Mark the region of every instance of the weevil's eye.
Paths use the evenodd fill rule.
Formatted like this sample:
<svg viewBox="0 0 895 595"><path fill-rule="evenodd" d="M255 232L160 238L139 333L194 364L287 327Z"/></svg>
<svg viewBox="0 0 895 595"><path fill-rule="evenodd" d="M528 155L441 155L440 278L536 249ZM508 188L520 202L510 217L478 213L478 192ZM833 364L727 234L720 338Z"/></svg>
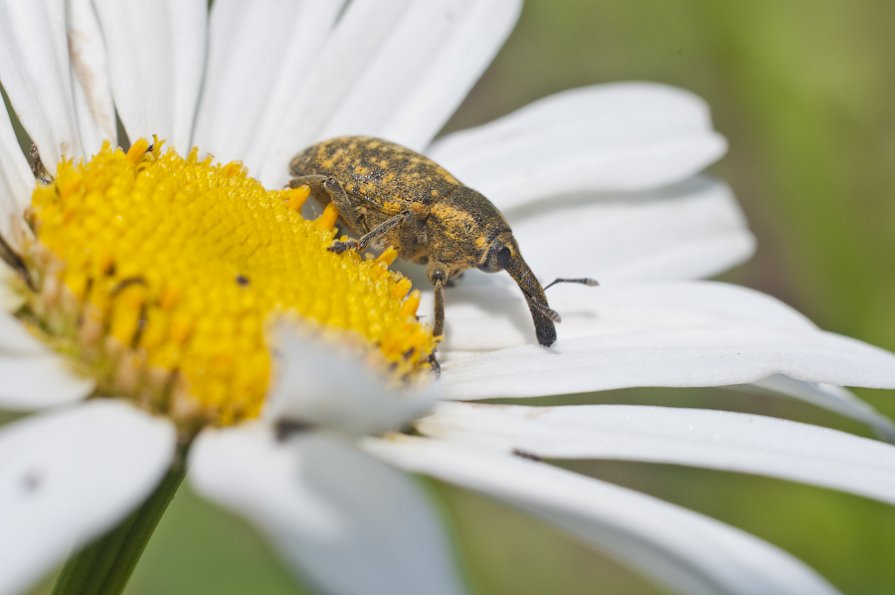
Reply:
<svg viewBox="0 0 895 595"><path fill-rule="evenodd" d="M485 258L478 266L479 269L486 272L497 272L505 269L509 263L512 256L509 247L495 242L489 249Z"/></svg>

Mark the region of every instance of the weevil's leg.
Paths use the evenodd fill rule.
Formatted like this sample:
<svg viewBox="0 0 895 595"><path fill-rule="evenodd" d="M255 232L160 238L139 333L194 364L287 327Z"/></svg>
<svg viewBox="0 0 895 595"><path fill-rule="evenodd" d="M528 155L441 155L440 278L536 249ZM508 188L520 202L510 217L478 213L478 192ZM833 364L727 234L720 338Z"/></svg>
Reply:
<svg viewBox="0 0 895 595"><path fill-rule="evenodd" d="M405 211L391 217L365 234L358 240L350 239L346 241L336 241L327 249L333 252L340 253L348 249L355 249L358 251L363 251L371 244L376 242L389 232L406 221L413 214L409 211Z"/></svg>
<svg viewBox="0 0 895 595"><path fill-rule="evenodd" d="M441 265L434 263L430 263L428 277L434 288L434 320L433 335L438 338L444 334L445 309L444 304L444 288L447 279L447 275ZM436 358L436 354L434 352L430 355L429 362L436 376L440 376L440 366Z"/></svg>
<svg viewBox="0 0 895 595"><path fill-rule="evenodd" d="M347 250L352 249L358 249L358 241L353 239L349 239L345 241L338 240L334 241L326 250L339 254Z"/></svg>
<svg viewBox="0 0 895 595"><path fill-rule="evenodd" d="M304 185L309 186L314 194L325 194L335 206L341 218L351 231L358 234L363 233L365 228L359 217L358 207L362 206L346 192L340 182L331 176L312 174L293 178L289 183L290 187L294 188Z"/></svg>
<svg viewBox="0 0 895 595"><path fill-rule="evenodd" d="M434 290L434 324L433 333L436 337L443 335L445 315L444 310L444 287L446 283L447 276L444 269L437 265L429 269L429 279L433 286Z"/></svg>
<svg viewBox="0 0 895 595"><path fill-rule="evenodd" d="M318 191L323 190L325 181L330 178L329 176L313 174L314 175L303 175L292 178L288 184L289 187L296 188L305 185L311 187L312 191Z"/></svg>
<svg viewBox="0 0 895 595"><path fill-rule="evenodd" d="M441 371L441 367L438 361L437 357L436 352L433 351L427 359L427 363L429 363L432 370L436 377L440 377Z"/></svg>
<svg viewBox="0 0 895 595"><path fill-rule="evenodd" d="M304 175L293 178L289 181L288 186L292 188L297 188L303 186L309 186L313 194L317 196L323 195L330 200L335 203L340 215L343 213L339 203L347 202L347 196L344 200L336 201L336 194L340 200L344 197L344 190L338 182L329 176L317 174L310 175Z"/></svg>
<svg viewBox="0 0 895 595"><path fill-rule="evenodd" d="M391 217L361 237L358 241L358 251L364 251L369 245L374 244L382 238L383 236L404 223L412 217L411 211L404 211Z"/></svg>

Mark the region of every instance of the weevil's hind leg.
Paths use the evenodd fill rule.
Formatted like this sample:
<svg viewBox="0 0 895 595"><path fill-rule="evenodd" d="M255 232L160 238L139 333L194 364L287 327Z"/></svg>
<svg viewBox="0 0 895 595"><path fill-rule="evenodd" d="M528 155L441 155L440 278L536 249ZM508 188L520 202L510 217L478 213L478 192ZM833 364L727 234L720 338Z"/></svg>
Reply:
<svg viewBox="0 0 895 595"><path fill-rule="evenodd" d="M440 377L441 373L441 367L439 361L438 361L436 352L433 351L427 359L427 363L429 363L430 367L436 378Z"/></svg>
<svg viewBox="0 0 895 595"><path fill-rule="evenodd" d="M327 249L334 252L341 253L348 249L355 249L358 251L363 251L370 245L375 243L396 227L404 223L413 214L409 211L405 211L391 217L362 236L359 240L336 241Z"/></svg>
<svg viewBox="0 0 895 595"><path fill-rule="evenodd" d="M429 281L432 283L434 291L434 324L433 333L436 337L443 335L445 315L444 308L444 289L446 282L447 276L444 270L440 267L430 267L429 276Z"/></svg>
<svg viewBox="0 0 895 595"><path fill-rule="evenodd" d="M444 332L445 311L444 300L444 288L447 279L447 275L442 267L436 264L434 266L430 264L428 277L434 288L434 319L433 336L438 337L443 336ZM434 351L429 358L429 362L436 376L440 376L440 367Z"/></svg>

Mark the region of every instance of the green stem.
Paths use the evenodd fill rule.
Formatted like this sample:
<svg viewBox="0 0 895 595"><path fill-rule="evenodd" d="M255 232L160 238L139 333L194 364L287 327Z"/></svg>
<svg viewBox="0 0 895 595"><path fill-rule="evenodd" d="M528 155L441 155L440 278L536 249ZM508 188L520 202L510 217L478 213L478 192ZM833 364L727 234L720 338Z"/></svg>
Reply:
<svg viewBox="0 0 895 595"><path fill-rule="evenodd" d="M184 452L180 452L166 475L154 491L140 507L112 530L69 558L58 577L53 593L57 595L117 595L122 592L158 523L181 483L185 473Z"/></svg>

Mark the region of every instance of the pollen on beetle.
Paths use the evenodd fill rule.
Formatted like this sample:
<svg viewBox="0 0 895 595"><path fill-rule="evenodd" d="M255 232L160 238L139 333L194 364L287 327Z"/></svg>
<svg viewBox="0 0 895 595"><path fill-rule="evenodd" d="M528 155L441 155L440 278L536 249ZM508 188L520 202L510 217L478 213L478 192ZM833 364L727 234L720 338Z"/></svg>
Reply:
<svg viewBox="0 0 895 595"><path fill-rule="evenodd" d="M129 398L147 409L166 414L187 430L206 423L227 424L259 415L270 383L272 362L266 331L273 318L297 317L326 335L336 335L365 346L366 353L397 381L412 380L428 369L427 358L436 347L431 329L416 320L418 297L405 278L387 268L394 258L393 250L366 260L352 251L336 254L327 250L333 239L336 214L328 211L315 221L306 220L299 212L310 191L305 187L268 192L237 163L217 164L193 150L186 158L141 139L126 152L106 144L89 162L61 161L52 182L36 186L27 218L35 236L25 244L23 258L36 288L30 295L22 316L59 351L70 355L84 373L96 378L99 394Z"/></svg>

